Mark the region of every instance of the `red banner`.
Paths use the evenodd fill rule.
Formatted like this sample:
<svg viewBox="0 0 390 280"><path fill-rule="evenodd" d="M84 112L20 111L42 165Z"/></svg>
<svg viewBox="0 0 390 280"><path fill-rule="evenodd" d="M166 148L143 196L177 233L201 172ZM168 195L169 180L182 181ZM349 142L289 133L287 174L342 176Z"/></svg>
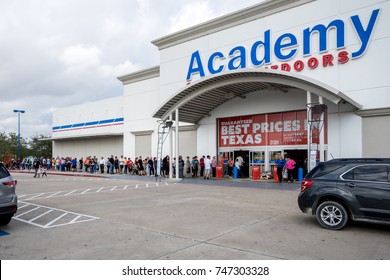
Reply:
<svg viewBox="0 0 390 280"><path fill-rule="evenodd" d="M218 119L218 127L219 147L234 147L257 146L274 146L307 145L307 110L296 111L277 113L253 115ZM313 132L313 143L317 142L318 129ZM326 137L326 116L324 128Z"/></svg>

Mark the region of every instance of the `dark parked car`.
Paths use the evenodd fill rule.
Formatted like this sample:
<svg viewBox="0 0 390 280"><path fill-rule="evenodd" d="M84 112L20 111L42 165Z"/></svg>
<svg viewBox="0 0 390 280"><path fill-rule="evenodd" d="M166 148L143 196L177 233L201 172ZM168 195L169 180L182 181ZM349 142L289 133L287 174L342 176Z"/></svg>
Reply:
<svg viewBox="0 0 390 280"><path fill-rule="evenodd" d="M308 173L301 185L301 191L298 198L298 204L302 212L309 213L316 216L317 220L321 226L327 229L337 230L342 228L347 224L348 220L384 223L390 224L390 159L336 159L321 163Z"/></svg>
<svg viewBox="0 0 390 280"><path fill-rule="evenodd" d="M2 163L0 163L0 225L7 225L11 220L12 216L16 213L17 209L17 197L15 193L15 188L17 183L16 179L15 181Z"/></svg>

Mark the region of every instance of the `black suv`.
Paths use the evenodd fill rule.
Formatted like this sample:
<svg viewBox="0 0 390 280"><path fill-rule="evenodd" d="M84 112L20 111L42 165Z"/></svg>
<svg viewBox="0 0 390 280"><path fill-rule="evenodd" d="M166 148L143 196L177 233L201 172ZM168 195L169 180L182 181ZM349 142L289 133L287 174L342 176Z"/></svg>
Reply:
<svg viewBox="0 0 390 280"><path fill-rule="evenodd" d="M317 220L321 226L327 229L338 230L344 227L349 220L385 223L390 224L390 159L366 159L336 159L320 163L314 169L310 171L301 184L301 191L298 198L298 204L302 212L309 213L316 216Z"/></svg>

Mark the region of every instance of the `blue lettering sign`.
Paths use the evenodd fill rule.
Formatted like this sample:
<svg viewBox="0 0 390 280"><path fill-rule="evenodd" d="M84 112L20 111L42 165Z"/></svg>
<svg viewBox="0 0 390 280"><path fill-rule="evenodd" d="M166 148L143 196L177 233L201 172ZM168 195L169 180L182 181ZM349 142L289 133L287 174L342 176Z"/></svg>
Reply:
<svg viewBox="0 0 390 280"><path fill-rule="evenodd" d="M216 69L213 67L215 59L218 58L222 59L226 58L224 56L221 52L214 52L210 57L208 61L208 69L211 75L212 74L216 74L222 72L224 68L224 65L221 65Z"/></svg>
<svg viewBox="0 0 390 280"><path fill-rule="evenodd" d="M205 76L205 75L202 63L200 56L199 51L197 51L192 54L189 67L186 78L187 80L191 80L192 75L196 73L199 73L201 77Z"/></svg>
<svg viewBox="0 0 390 280"><path fill-rule="evenodd" d="M229 56L233 58L229 61L228 65L228 69L231 70L235 70L241 68L246 68L246 49L242 46L238 46L234 48L229 52ZM237 55L236 57L235 53L239 53L238 57Z"/></svg>
<svg viewBox="0 0 390 280"><path fill-rule="evenodd" d="M267 30L264 34L264 41L258 41L253 44L251 50L251 60L252 64L256 67L260 66L265 63L265 64L269 64L271 61L271 57L270 36L270 30ZM264 51L264 55L260 60L257 56L258 52L258 48L262 46Z"/></svg>
<svg viewBox="0 0 390 280"><path fill-rule="evenodd" d="M373 30L380 10L378 9L377 9L372 12L367 28L364 31L362 24L358 15L352 16L351 19L352 22L356 32L361 42L361 46L359 50L356 52L352 53L352 58L357 58L361 56L365 52Z"/></svg>
<svg viewBox="0 0 390 280"><path fill-rule="evenodd" d="M280 60L288 60L295 56L297 52L297 48L291 49L289 53L285 54L283 54L281 50L291 48L298 46L296 37L292 34L291 33L287 33L282 35L276 40L274 48L274 52L276 57Z"/></svg>
<svg viewBox="0 0 390 280"><path fill-rule="evenodd" d="M311 30L308 28L303 31L303 55L307 55L311 54L311 34L314 32L318 33L319 41L319 52L323 52L327 51L327 40L328 30L335 28L337 33L336 42L337 49L345 47L344 36L344 22L341 20L334 20L326 27L321 24L314 26Z"/></svg>

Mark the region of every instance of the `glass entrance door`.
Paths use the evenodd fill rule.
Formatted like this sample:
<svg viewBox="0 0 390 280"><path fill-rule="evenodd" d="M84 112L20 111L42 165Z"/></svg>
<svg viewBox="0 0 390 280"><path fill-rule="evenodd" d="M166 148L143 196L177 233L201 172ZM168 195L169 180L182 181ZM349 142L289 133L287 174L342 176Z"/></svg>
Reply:
<svg viewBox="0 0 390 280"><path fill-rule="evenodd" d="M250 154L250 177L252 177L252 167L255 166L260 166L260 174L265 172L265 152L263 151L251 151Z"/></svg>

